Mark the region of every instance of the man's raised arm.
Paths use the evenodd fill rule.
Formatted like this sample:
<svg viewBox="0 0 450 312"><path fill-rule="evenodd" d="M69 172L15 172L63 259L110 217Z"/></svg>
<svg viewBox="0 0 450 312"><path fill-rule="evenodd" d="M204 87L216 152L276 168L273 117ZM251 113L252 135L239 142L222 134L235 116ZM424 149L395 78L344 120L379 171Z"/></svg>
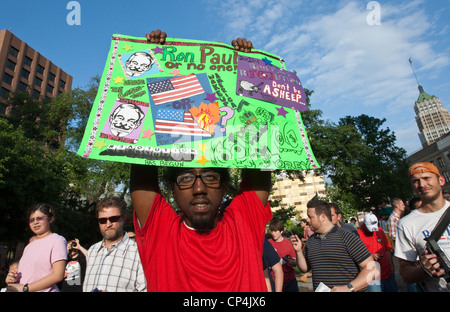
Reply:
<svg viewBox="0 0 450 312"><path fill-rule="evenodd" d="M148 216L159 188L158 183L158 167L132 164L131 166L130 179L130 189L132 202L136 216L141 227L144 225Z"/></svg>
<svg viewBox="0 0 450 312"><path fill-rule="evenodd" d="M243 179L245 179L256 193L258 197L261 201L264 206L267 204L270 193L272 181L271 183L271 171L265 171L258 169L243 169L242 174Z"/></svg>

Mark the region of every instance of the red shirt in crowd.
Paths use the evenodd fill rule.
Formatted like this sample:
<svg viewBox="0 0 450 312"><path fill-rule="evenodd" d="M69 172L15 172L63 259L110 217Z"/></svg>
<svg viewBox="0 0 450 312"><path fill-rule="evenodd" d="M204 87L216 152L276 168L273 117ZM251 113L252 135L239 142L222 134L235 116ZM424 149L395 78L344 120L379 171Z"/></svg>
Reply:
<svg viewBox="0 0 450 312"><path fill-rule="evenodd" d="M289 239L284 239L280 242L277 242L272 239L268 239L269 241L277 252L281 259L282 258L288 256L295 258L296 256L295 250L293 248L292 244ZM291 265L287 262L283 264L282 265L284 276L284 283L288 282L296 278L295 276L295 272Z"/></svg>
<svg viewBox="0 0 450 312"><path fill-rule="evenodd" d="M383 256L379 261L381 273L380 279L384 280L390 277L393 273L391 266L388 259L385 254L388 252L392 252L392 247L389 241L386 236L385 232L378 226L378 231L372 232L368 231L364 226L360 228L359 227L358 232L359 236L366 246L371 254L378 254Z"/></svg>
<svg viewBox="0 0 450 312"><path fill-rule="evenodd" d="M177 215L169 203L158 192L145 224L140 228L135 215L134 220L136 232L136 239L147 282L147 291L178 292L258 292L267 291L262 266L262 250L266 223L271 219L272 215L269 203L264 207L254 191L246 183L242 181L241 190L226 209L216 228L208 232L199 232L186 226L180 215Z"/></svg>

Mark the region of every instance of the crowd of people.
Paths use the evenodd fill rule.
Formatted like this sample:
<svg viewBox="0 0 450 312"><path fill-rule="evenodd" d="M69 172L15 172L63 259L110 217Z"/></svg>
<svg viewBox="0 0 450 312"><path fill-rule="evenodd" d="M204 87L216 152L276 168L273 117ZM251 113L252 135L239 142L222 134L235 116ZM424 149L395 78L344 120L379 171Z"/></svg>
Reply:
<svg viewBox="0 0 450 312"><path fill-rule="evenodd" d="M334 292L397 292L394 275L393 256L398 259L400 273L405 282L422 291L448 291L445 275L436 255L426 251L423 234L431 231L450 204L443 198L442 187L445 181L435 166L429 163L417 163L410 168L409 177L413 190L420 198L419 206L406 216L402 216L405 206L402 201L393 201L394 211L388 221L389 235L385 234L374 214L366 214L362 227L358 228L353 223L343 223L339 206L315 198L308 202L307 219L301 221L304 237L284 233L284 224L278 220L272 220L272 212L268 202L271 186L271 172L254 169L243 169L239 192L224 209L223 200L229 186L230 178L228 168L167 168L164 178L172 192L172 198L166 200L161 194L158 168L154 166L131 165L130 188L134 211L133 216L135 239L123 230L126 205L122 198L112 197L102 198L97 205L97 220L103 239L86 250L75 240L67 242L65 238L51 231L51 225L55 220L54 208L47 204L34 205L29 213L29 225L36 238L27 245L17 266L12 266L5 280L8 291L29 292L41 291L126 292L150 291L155 292L299 292L294 267L312 276L314 288ZM244 39L237 39L231 43L238 49L247 50L252 48L251 42ZM149 41L163 43L166 35L159 30L147 36ZM266 240L264 235L268 224L271 238ZM181 212L176 214L171 202L176 203Z"/></svg>
<svg viewBox="0 0 450 312"><path fill-rule="evenodd" d="M44 291L81 292L218 291L299 292L298 284L294 268L306 275L311 274L314 290L337 292L398 292L393 257L398 259L400 273L410 292L425 291L435 292L448 291L446 278L448 273L443 270L437 256L426 251L425 240L450 204L443 196L442 187L446 182L432 163L420 163L412 166L409 171L410 183L420 199L409 203L410 211L406 214L405 203L399 199L392 199L393 211L385 225L372 213L367 213L360 227L352 223L343 223L341 213L337 205L315 198L309 201L307 207L307 219L302 219L303 237L285 232L284 223L273 219L268 201L270 186L270 171L243 170L241 189L228 206L219 212L230 176L227 169L196 169L170 168L165 177L170 183L174 199L183 214L178 214L160 193L156 167L133 165L131 173L131 193L134 206L134 222L136 234L124 231L126 203L119 197L105 197L97 203L97 220L103 239L86 250L77 239L68 241L50 229L55 217L54 208L47 204L37 204L28 211L29 225L34 234L18 262L11 263L6 279L7 291L26 292ZM272 238L265 239L266 224Z"/></svg>
<svg viewBox="0 0 450 312"><path fill-rule="evenodd" d="M32 206L28 214L30 228L34 234L25 248L20 260L11 263L5 281L7 285L5 291L12 292L140 292L146 291L146 283L133 232L126 233L123 229L127 204L123 199L118 197L105 197L97 203L97 219L103 239L99 242L91 246L88 250L83 247L77 239L67 241L64 237L52 232L51 225L55 220L55 210L50 204L39 204Z"/></svg>

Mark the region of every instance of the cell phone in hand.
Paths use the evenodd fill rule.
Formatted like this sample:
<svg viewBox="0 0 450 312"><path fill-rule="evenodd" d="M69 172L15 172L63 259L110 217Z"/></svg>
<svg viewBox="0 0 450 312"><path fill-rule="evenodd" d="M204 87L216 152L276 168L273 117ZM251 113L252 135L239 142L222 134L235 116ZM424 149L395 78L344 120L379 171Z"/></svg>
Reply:
<svg viewBox="0 0 450 312"><path fill-rule="evenodd" d="M294 237L293 241L297 242L299 240L297 240L293 231L291 229L290 233L292 237L293 235Z"/></svg>

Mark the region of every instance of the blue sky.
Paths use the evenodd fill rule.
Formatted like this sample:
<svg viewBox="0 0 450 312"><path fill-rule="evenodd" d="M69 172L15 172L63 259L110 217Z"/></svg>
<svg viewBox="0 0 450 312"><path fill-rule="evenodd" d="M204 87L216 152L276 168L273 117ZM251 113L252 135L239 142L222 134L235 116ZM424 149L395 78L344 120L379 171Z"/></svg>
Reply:
<svg viewBox="0 0 450 312"><path fill-rule="evenodd" d="M102 74L113 33L142 37L154 29L161 28L171 37L226 42L238 37L245 37L253 41L256 48L280 55L285 59L288 69L296 71L305 88L313 90L312 108L323 110L323 118L335 122L347 115L356 116L363 114L379 118L386 118L385 127L389 127L397 135L397 145L411 153L421 148L413 106L419 94L417 84L408 61L410 57L420 83L428 93L439 97L448 110L450 103L450 0L375 1L379 4L380 14L365 0L346 1L294 0L227 0L155 1L79 0L81 25L68 25L66 19L72 10L67 8L68 0L16 0L2 3L0 13L0 29L8 29L58 66L74 77L73 87L85 87L91 77Z"/></svg>

